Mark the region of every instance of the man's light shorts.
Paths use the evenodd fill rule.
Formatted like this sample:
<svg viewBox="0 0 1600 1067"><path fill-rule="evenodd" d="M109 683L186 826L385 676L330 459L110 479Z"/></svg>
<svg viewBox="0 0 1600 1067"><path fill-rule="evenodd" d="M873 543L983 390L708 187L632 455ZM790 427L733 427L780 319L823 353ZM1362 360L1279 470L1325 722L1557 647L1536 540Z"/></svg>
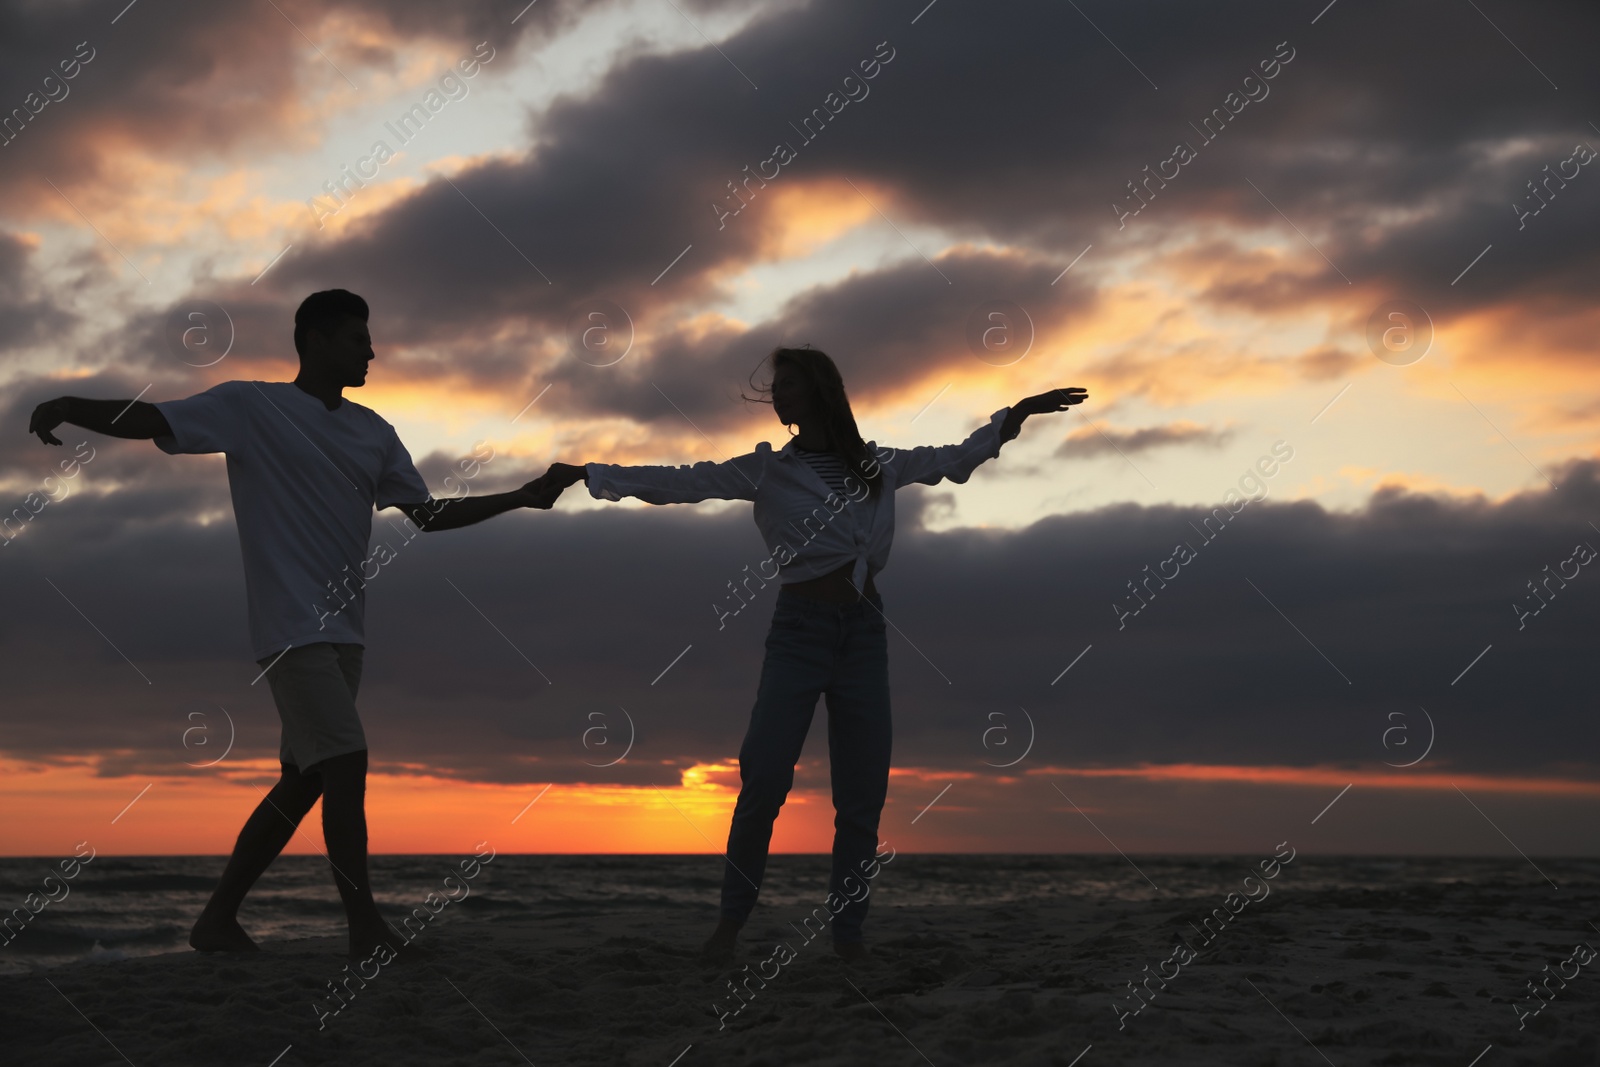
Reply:
<svg viewBox="0 0 1600 1067"><path fill-rule="evenodd" d="M279 657L260 660L274 697L282 725L281 762L294 764L303 774L325 759L368 748L355 703L362 669L363 646L359 644L320 642L291 648Z"/></svg>

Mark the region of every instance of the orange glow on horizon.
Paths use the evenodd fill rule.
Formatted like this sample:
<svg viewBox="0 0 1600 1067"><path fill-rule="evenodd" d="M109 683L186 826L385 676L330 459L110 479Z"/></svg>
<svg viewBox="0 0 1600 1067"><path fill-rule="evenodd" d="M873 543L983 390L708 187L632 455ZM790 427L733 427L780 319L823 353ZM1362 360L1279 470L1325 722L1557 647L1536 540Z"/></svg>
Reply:
<svg viewBox="0 0 1600 1067"><path fill-rule="evenodd" d="M368 805L372 852L379 854L454 853L486 840L501 852L545 854L693 854L721 852L738 789L736 764L701 763L681 771L680 784L668 787L587 783L527 784L480 783L425 774L375 773L369 777ZM87 761L47 766L0 759L0 803L32 817L8 824L0 849L2 856L67 856L81 840L107 855L216 855L228 852L240 827L276 777L276 764L267 759L198 771L192 776L99 776ZM1561 779L1313 767L1147 764L1138 766L1089 768L1045 767L1025 772L1025 777L1117 778L1246 786L1324 788L1353 784L1380 789L1483 792L1581 798L1600 797L1600 783ZM793 789L774 830L773 853L825 853L831 849L833 811L827 787ZM893 768L891 780L924 782L985 779L981 774L932 768ZM320 822L315 809L286 853L314 854L322 850ZM935 836L906 851L951 851ZM979 810L946 802L945 809ZM1008 777L995 783L1004 787L1019 780Z"/></svg>
<svg viewBox="0 0 1600 1067"><path fill-rule="evenodd" d="M511 784L472 782L423 774L373 773L367 778L370 850L376 854L454 853L486 840L499 851L517 853L712 853L723 849L737 789L736 766L700 763L681 772L681 784L665 787L581 783ZM198 770L193 775L99 777L87 761L46 766L0 759L0 807L31 813L26 823L10 821L0 842L0 856L68 856L80 840L109 855L226 855L241 826L278 775L275 761L257 760ZM826 790L793 790L773 836L773 852L826 852L831 848L832 809ZM320 818L315 808L285 853L314 855L322 850Z"/></svg>
<svg viewBox="0 0 1600 1067"><path fill-rule="evenodd" d="M1457 774L1400 770L1389 772L1356 771L1334 767L1309 767L1179 764L1154 765L1146 764L1123 768L1080 768L1044 767L1025 772L1029 775L1057 775L1079 777L1128 778L1156 781L1222 782L1317 787L1352 784L1388 789L1417 789L1446 791L1458 788L1503 793L1600 797L1600 782L1550 778L1521 778L1465 773Z"/></svg>

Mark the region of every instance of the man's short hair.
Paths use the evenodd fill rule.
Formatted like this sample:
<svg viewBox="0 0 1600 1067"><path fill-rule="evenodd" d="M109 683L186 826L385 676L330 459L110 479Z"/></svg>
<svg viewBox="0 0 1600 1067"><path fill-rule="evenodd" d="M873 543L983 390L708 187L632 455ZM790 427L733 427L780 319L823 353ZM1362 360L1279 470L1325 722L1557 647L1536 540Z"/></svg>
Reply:
<svg viewBox="0 0 1600 1067"><path fill-rule="evenodd" d="M369 317L368 303L360 296L344 289L331 289L313 293L300 304L295 315L294 342L297 353L304 357L307 330L314 329L324 333L330 333L337 327L340 320L348 316L354 316L365 322Z"/></svg>

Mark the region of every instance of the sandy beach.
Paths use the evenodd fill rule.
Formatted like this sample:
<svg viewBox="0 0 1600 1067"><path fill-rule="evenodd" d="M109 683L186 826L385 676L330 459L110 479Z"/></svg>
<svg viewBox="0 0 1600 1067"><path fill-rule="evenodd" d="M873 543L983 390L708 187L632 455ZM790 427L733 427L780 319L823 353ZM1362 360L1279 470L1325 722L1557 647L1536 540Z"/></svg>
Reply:
<svg viewBox="0 0 1600 1067"><path fill-rule="evenodd" d="M1577 944L1600 945L1600 880L1591 861L1539 861L1557 890L1524 865L1472 883L1321 889L1285 867L1269 895L1200 930L1229 890L1139 901L1113 895L981 905L876 906L869 924L870 957L847 965L833 955L825 932L809 943L795 925L805 910L795 904L758 909L734 965L702 966L694 952L715 919L711 907L557 904L505 917L481 914L430 930L332 1013L327 983L347 974L338 937L277 941L254 957L203 956L188 952L64 966L0 979L0 1021L7 1064L94 1065L504 1064L637 1065L1079 1064L1293 1064L1588 1065L1600 1062L1600 960L1584 963ZM1180 936L1196 951L1187 965L1162 967ZM746 998L736 1002L727 985L758 971ZM794 953L782 966L763 966L781 941ZM1543 977L1548 996L1536 1001L1526 985Z"/></svg>

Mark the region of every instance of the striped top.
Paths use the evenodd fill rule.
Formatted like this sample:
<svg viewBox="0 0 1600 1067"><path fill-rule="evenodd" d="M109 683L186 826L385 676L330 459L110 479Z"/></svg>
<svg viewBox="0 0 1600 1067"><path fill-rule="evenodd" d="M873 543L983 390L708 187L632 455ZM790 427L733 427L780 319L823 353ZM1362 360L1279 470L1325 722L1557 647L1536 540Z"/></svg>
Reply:
<svg viewBox="0 0 1600 1067"><path fill-rule="evenodd" d="M852 477L853 473L845 461L836 453L825 451L811 451L796 445L795 452L801 458L819 475L826 485L842 496L847 496L847 479Z"/></svg>

